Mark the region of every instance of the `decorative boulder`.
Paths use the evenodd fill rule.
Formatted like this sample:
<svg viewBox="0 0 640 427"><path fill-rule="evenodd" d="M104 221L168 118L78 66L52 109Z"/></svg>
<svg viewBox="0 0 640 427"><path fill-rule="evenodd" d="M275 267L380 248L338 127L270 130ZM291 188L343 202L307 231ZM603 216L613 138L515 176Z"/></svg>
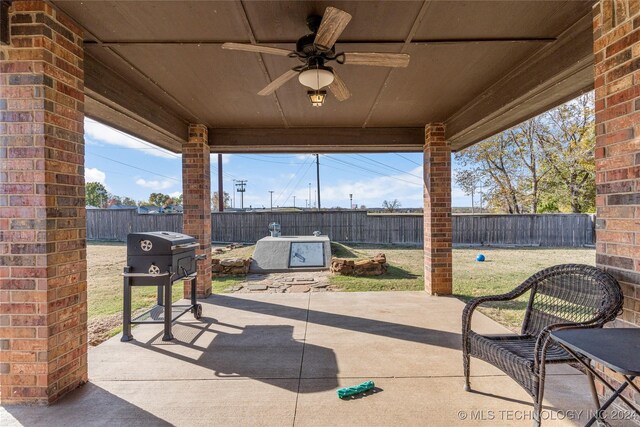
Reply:
<svg viewBox="0 0 640 427"><path fill-rule="evenodd" d="M244 275L248 274L249 269L252 259L250 258L245 259L239 258L234 258L222 259L212 258L212 275Z"/></svg>
<svg viewBox="0 0 640 427"><path fill-rule="evenodd" d="M330 270L331 272L343 275L362 276L375 276L384 274L387 270L388 266L386 262L386 256L380 252L373 259L353 260L332 257Z"/></svg>

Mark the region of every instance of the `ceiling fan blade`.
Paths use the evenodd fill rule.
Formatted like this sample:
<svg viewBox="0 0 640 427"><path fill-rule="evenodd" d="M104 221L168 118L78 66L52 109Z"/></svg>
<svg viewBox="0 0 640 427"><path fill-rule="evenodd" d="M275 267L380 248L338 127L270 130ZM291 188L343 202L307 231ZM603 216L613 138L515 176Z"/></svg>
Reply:
<svg viewBox="0 0 640 427"><path fill-rule="evenodd" d="M351 93L346 85L342 79L338 75L334 69L334 79L332 83L328 87L331 92L335 97L339 101L345 101L351 97Z"/></svg>
<svg viewBox="0 0 640 427"><path fill-rule="evenodd" d="M346 27L352 18L350 14L334 7L327 7L323 16L322 20L315 37L314 44L316 48L323 51L327 51L331 49Z"/></svg>
<svg viewBox="0 0 640 427"><path fill-rule="evenodd" d="M265 96L271 94L285 83L298 74L298 72L294 70L289 70L274 80L259 92L258 91L258 95Z"/></svg>
<svg viewBox="0 0 640 427"><path fill-rule="evenodd" d="M363 65L389 67L407 67L410 60L410 55L406 54L388 53L377 53L356 52L352 53L344 53L345 58L344 63L354 65Z"/></svg>
<svg viewBox="0 0 640 427"><path fill-rule="evenodd" d="M277 55L282 56L288 56L293 52L285 49L276 48L265 46L251 44L235 43L229 42L223 44L222 47L223 49L244 51Z"/></svg>

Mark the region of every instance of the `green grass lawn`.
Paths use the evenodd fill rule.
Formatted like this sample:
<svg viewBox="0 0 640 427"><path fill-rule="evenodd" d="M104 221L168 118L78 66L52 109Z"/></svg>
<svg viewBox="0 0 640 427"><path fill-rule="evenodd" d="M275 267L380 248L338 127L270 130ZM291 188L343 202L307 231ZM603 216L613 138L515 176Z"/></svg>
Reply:
<svg viewBox="0 0 640 427"><path fill-rule="evenodd" d="M593 265L595 261L595 249L483 248L453 249L454 280L453 289L454 295L465 301L477 296L508 292L538 270L552 265L564 263L580 263ZM122 269L126 262L126 245L122 243L89 242L87 249L88 271L88 312L90 334L106 338L120 331L122 306ZM375 277L330 276L330 283L336 290L348 292L423 290L423 255L422 248L378 245L344 245L333 243L332 248L335 257L360 258L371 257L380 252L385 253L389 267L387 274ZM484 313L514 330L521 321L526 302L526 295L513 302L492 304L482 309ZM133 310L149 307L155 303L156 291L154 287L134 287L133 292ZM222 293L228 288L242 281L241 277L216 277L212 284L214 293ZM251 255L254 247L248 246L214 256L223 257L247 257ZM174 301L183 296L183 284L176 284L173 288ZM483 252L488 260L482 263L474 261L478 252Z"/></svg>
<svg viewBox="0 0 640 427"><path fill-rule="evenodd" d="M544 249L538 248L462 248L453 250L453 294L465 301L477 296L497 294L508 292L539 270L557 264L570 263L595 264L595 249L571 248ZM423 273L423 253L421 248L390 246L353 245L348 246L333 243L334 256L349 258L358 258L371 257L380 252L385 253L389 267L388 273L382 276L369 277L331 276L331 284L343 291L424 290ZM522 321L527 299L526 294L514 301L489 304L480 309L487 315L510 328L517 329ZM481 252L486 256L486 262L477 262L474 257Z"/></svg>

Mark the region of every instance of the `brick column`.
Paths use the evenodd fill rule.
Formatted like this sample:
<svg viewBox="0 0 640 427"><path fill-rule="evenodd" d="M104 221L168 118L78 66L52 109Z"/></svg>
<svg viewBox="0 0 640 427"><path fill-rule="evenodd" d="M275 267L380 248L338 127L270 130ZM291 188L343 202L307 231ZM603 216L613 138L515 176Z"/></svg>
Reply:
<svg viewBox="0 0 640 427"><path fill-rule="evenodd" d="M196 237L201 246L197 253L206 255L206 259L198 263L197 294L197 298L205 298L211 294L211 202L210 179L210 152L208 142L208 131L206 125L192 124L189 128L189 140L183 144L182 155L183 181L183 233ZM184 292L186 298L190 297L190 288L186 282Z"/></svg>
<svg viewBox="0 0 640 427"><path fill-rule="evenodd" d="M597 239L596 254L596 264L618 278L624 293L624 310L617 323L629 325L640 325L640 1L603 1L594 6L595 99L596 119L596 204L597 210L596 235ZM605 389L597 383L601 394ZM637 402L640 396L634 396ZM611 377L616 382L616 375Z"/></svg>
<svg viewBox="0 0 640 427"><path fill-rule="evenodd" d="M85 222L83 115L84 108L82 31L65 16L43 1L14 1L10 11L11 40L8 46L0 47L0 403L49 403L87 381L87 281Z"/></svg>
<svg viewBox="0 0 640 427"><path fill-rule="evenodd" d="M596 137L597 231L597 264L611 273L621 282L625 295L625 306L621 320L640 325L640 233L640 2L617 2L603 1L594 8L595 97L596 117Z"/></svg>
<svg viewBox="0 0 640 427"><path fill-rule="evenodd" d="M424 270L425 290L431 295L448 295L452 293L452 230L451 207L451 149L445 138L445 126L441 123L431 123L426 126L425 131L424 162Z"/></svg>

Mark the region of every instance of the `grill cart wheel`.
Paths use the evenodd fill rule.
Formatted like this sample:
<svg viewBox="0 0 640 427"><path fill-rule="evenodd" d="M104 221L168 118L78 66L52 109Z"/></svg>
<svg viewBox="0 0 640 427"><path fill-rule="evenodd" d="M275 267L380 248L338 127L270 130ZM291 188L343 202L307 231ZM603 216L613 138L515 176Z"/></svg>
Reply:
<svg viewBox="0 0 640 427"><path fill-rule="evenodd" d="M191 308L191 313L193 313L195 319L200 319L202 315L202 305L200 304L196 304L195 306Z"/></svg>

